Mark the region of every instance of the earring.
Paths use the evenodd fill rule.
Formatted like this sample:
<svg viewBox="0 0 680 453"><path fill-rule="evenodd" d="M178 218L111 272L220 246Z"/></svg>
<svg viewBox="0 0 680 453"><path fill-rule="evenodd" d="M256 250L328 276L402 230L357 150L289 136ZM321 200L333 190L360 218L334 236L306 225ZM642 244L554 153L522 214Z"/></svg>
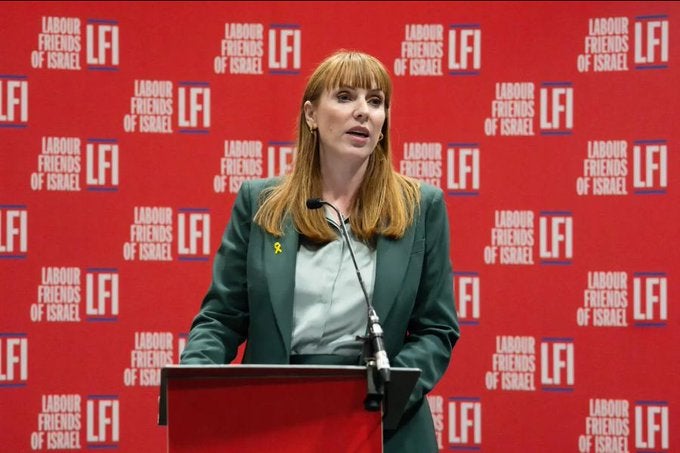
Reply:
<svg viewBox="0 0 680 453"><path fill-rule="evenodd" d="M383 141L382 140L384 137L383 133L381 132L379 135L379 141Z"/></svg>
<svg viewBox="0 0 680 453"><path fill-rule="evenodd" d="M317 128L312 126L313 125L308 125L309 130L312 135L316 135L316 132Z"/></svg>

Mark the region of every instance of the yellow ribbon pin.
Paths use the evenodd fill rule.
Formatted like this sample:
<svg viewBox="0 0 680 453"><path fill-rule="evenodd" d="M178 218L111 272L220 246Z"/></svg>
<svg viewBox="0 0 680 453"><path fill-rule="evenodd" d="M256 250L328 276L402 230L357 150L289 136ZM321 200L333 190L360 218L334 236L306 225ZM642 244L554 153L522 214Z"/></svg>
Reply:
<svg viewBox="0 0 680 453"><path fill-rule="evenodd" d="M283 250L282 249L280 242L276 242L272 245L274 245L274 253L277 254L282 253Z"/></svg>

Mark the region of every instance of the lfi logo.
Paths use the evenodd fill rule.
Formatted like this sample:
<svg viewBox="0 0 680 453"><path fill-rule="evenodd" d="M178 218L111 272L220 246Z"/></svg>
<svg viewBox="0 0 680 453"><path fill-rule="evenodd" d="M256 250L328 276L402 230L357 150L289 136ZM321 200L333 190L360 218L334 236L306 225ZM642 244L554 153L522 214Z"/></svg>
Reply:
<svg viewBox="0 0 680 453"><path fill-rule="evenodd" d="M117 448L120 437L120 413L119 400L117 395L88 395L86 403L87 419L87 448Z"/></svg>
<svg viewBox="0 0 680 453"><path fill-rule="evenodd" d="M208 82L188 81L182 81L178 83L178 124L180 133L209 133L211 118L211 91Z"/></svg>
<svg viewBox="0 0 680 453"><path fill-rule="evenodd" d="M292 164L296 148L292 142L269 142L267 149L267 169L268 177L274 177L286 175L292 170Z"/></svg>
<svg viewBox="0 0 680 453"><path fill-rule="evenodd" d="M117 321L119 313L119 277L118 270L114 268L88 268L86 271L86 320L92 322L104 322Z"/></svg>
<svg viewBox="0 0 680 453"><path fill-rule="evenodd" d="M668 15L655 15L639 16L635 18L635 47L634 60L636 70L663 69L668 68L669 56L669 26Z"/></svg>
<svg viewBox="0 0 680 453"><path fill-rule="evenodd" d="M87 190L92 191L117 191L119 182L119 147L116 139L92 138L87 140L86 149L86 157L87 161L86 170L86 178Z"/></svg>
<svg viewBox="0 0 680 453"><path fill-rule="evenodd" d="M482 442L482 404L479 397L450 397L448 406L449 426L449 448L455 450L459 449L470 450L479 450Z"/></svg>
<svg viewBox="0 0 680 453"><path fill-rule="evenodd" d="M209 209L199 208L178 208L178 255L180 260L185 261L206 261L209 259L210 247L210 216Z"/></svg>
<svg viewBox="0 0 680 453"><path fill-rule="evenodd" d="M478 75L481 67L481 46L482 32L480 24L451 24L449 27L449 38L448 63L449 75Z"/></svg>
<svg viewBox="0 0 680 453"><path fill-rule="evenodd" d="M460 319L460 324L465 325L475 325L479 324L480 314L480 285L479 274L476 272L465 272L453 271L454 292L457 301L458 315Z"/></svg>
<svg viewBox="0 0 680 453"><path fill-rule="evenodd" d="M667 141L665 140L634 140L633 153L634 174L633 185L635 194L658 194L666 192L668 177L668 172Z"/></svg>
<svg viewBox="0 0 680 453"><path fill-rule="evenodd" d="M539 217L540 252L541 264L546 265L569 265L573 256L573 217L571 212L565 211L541 211Z"/></svg>
<svg viewBox="0 0 680 453"><path fill-rule="evenodd" d="M0 127L11 128L21 128L26 127L28 120L28 77L24 75L6 75L0 74Z"/></svg>
<svg viewBox="0 0 680 453"><path fill-rule="evenodd" d="M478 143L449 143L447 149L447 187L449 195L478 195L480 186L480 151Z"/></svg>
<svg viewBox="0 0 680 453"><path fill-rule="evenodd" d="M669 409L667 401L635 401L635 448L649 450L654 449L657 451L665 451L669 450Z"/></svg>
<svg viewBox="0 0 680 453"><path fill-rule="evenodd" d="M269 54L268 61L270 74L293 75L299 74L301 66L301 32L300 25L296 24L272 24L268 33Z"/></svg>
<svg viewBox="0 0 680 453"><path fill-rule="evenodd" d="M118 22L114 20L100 19L88 19L86 27L87 51L86 59L89 70L112 71L118 70L119 62L119 31Z"/></svg>
<svg viewBox="0 0 680 453"><path fill-rule="evenodd" d="M573 130L574 114L574 93L572 82L542 82L540 90L540 131L542 135L571 135Z"/></svg>
<svg viewBox="0 0 680 453"><path fill-rule="evenodd" d="M0 259L25 259L28 251L28 211L26 205L0 205Z"/></svg>
<svg viewBox="0 0 680 453"><path fill-rule="evenodd" d="M28 378L28 338L26 333L0 333L0 388L5 387L21 387L25 386Z"/></svg>
<svg viewBox="0 0 680 453"><path fill-rule="evenodd" d="M635 272L633 280L633 313L634 325L637 327L665 327L667 323L667 278L666 273L660 272Z"/></svg>
<svg viewBox="0 0 680 453"><path fill-rule="evenodd" d="M540 347L541 355L541 376L542 390L547 391L572 391L575 381L574 340L571 338L542 338Z"/></svg>

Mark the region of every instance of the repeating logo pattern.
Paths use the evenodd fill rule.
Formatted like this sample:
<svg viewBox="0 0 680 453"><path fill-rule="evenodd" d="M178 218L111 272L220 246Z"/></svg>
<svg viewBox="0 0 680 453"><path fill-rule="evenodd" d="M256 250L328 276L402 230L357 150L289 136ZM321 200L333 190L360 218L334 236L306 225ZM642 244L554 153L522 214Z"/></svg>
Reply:
<svg viewBox="0 0 680 453"><path fill-rule="evenodd" d="M295 166L297 114L308 75L325 56L340 48L363 50L378 57L391 72L394 90L389 119L393 167L402 174L441 189L448 211L453 290L461 335L446 373L427 396L440 451L672 452L678 448L680 429L673 415L678 399L676 280L679 218L677 187L678 37L672 21L680 12L677 4L656 2L600 4L558 12L549 5L516 4L503 13L471 4L439 4L435 10L419 2L403 2L386 9L372 4L270 3L254 9L251 3L209 4L197 11L181 4L160 3L151 8L97 4L23 5L15 1L0 18L0 235L0 287L5 298L0 325L1 444L11 451L105 449L136 451L163 449L167 432L154 423L161 368L179 362L193 319L211 282L213 256L224 251L222 235L238 192L246 180L284 176ZM269 245L268 255L274 260L282 251L283 239Z"/></svg>

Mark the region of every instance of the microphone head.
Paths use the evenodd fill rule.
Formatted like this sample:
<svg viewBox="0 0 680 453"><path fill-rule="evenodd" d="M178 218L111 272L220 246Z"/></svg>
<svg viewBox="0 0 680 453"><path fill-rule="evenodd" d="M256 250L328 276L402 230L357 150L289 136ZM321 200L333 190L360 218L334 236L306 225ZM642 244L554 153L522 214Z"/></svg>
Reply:
<svg viewBox="0 0 680 453"><path fill-rule="evenodd" d="M318 209L322 207L324 203L323 202L320 198L311 198L306 201L306 205L308 209Z"/></svg>

